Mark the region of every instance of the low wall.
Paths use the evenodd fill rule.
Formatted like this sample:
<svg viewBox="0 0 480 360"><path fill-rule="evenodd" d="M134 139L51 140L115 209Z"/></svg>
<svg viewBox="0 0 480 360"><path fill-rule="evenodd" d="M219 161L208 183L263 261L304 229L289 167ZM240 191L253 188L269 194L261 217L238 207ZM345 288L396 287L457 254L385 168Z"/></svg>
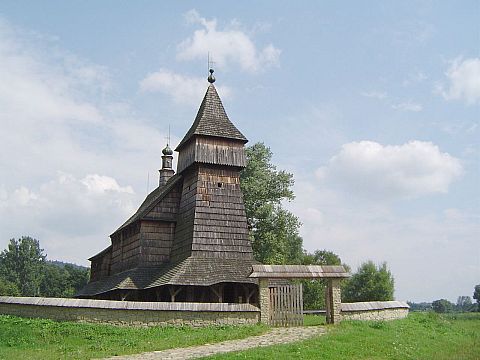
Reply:
<svg viewBox="0 0 480 360"><path fill-rule="evenodd" d="M371 320L375 321L392 320L404 318L408 315L409 310L409 306L407 303L399 301L385 301L383 302L368 302L346 303L341 303L341 308L342 320Z"/></svg>
<svg viewBox="0 0 480 360"><path fill-rule="evenodd" d="M31 318L46 318L61 321L73 321L138 326L178 325L200 326L217 325L238 325L255 324L259 322L260 310L251 304L204 303L141 302L58 298L20 297L0 297L0 314L12 315Z"/></svg>

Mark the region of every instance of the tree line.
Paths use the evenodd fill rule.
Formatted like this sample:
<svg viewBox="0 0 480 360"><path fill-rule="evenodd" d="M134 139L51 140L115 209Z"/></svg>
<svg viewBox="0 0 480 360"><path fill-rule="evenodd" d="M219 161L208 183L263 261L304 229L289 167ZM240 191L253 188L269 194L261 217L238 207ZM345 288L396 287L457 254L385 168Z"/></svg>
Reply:
<svg viewBox="0 0 480 360"><path fill-rule="evenodd" d="M438 313L463 312L469 312L480 311L480 284L474 287L473 298L476 302L475 304L470 296L458 296L456 304L451 302L446 299L439 299L432 302L424 302L420 303L408 302L411 311L434 311Z"/></svg>
<svg viewBox="0 0 480 360"><path fill-rule="evenodd" d="M89 272L87 268L71 264L55 261L48 261L46 255L40 245L39 241L28 236L24 236L19 239L11 239L6 249L0 253L0 295L7 296L33 296L56 297L71 297L83 287L88 282Z"/></svg>

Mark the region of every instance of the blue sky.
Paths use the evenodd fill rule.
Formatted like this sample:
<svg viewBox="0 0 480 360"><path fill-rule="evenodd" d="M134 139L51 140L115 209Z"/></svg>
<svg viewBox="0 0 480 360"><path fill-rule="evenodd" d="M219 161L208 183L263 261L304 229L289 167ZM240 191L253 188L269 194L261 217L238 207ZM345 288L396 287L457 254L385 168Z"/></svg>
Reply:
<svg viewBox="0 0 480 360"><path fill-rule="evenodd" d="M480 149L479 144L480 64L480 5L476 1L328 2L235 2L77 1L3 1L0 6L0 248L4 248L10 238L30 235L39 238L49 257L88 265L87 258L109 244L108 236L131 214L156 183L160 158L170 124L173 146L182 137L192 123L207 85L207 52L213 59L218 89L230 118L252 143L262 141L272 149L276 166L294 173L296 200L285 205L301 219L305 249L327 249L335 252L354 269L364 261L387 262L396 279L396 297L400 300L426 301L445 297L453 301L460 295L472 295L474 285L480 282Z"/></svg>

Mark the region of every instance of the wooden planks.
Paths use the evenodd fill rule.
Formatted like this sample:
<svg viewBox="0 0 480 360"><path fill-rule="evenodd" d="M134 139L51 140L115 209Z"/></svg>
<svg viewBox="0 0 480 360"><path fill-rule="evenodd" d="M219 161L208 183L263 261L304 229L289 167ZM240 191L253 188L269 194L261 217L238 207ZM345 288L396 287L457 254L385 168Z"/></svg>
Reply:
<svg viewBox="0 0 480 360"><path fill-rule="evenodd" d="M302 284L291 284L289 285L282 285L271 287L269 287L270 305L270 314L269 312L270 325L275 326L282 326L286 327L291 326L303 326L303 293Z"/></svg>

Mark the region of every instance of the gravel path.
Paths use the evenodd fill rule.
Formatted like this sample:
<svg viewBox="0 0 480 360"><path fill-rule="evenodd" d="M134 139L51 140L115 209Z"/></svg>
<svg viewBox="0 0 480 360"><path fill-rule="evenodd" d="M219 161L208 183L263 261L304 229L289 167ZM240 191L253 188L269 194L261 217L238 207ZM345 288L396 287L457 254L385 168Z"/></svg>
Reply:
<svg viewBox="0 0 480 360"><path fill-rule="evenodd" d="M321 335L325 333L325 328L318 326L310 326L308 327L274 328L270 331L264 334L243 339L237 340L230 340L214 344L207 344L199 346L195 346L143 353L134 355L117 356L108 359L123 360L136 360L145 359L149 360L192 359L208 356L221 353L244 350L256 347L261 347L294 342L312 337Z"/></svg>

